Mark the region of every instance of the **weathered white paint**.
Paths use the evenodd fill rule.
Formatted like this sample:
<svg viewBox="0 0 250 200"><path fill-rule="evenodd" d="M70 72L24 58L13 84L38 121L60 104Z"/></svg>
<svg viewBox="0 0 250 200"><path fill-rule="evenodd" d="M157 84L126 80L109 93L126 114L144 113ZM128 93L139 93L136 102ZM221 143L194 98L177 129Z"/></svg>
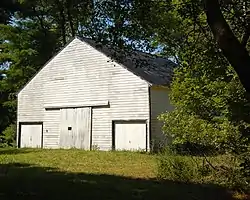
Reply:
<svg viewBox="0 0 250 200"><path fill-rule="evenodd" d="M44 107L46 109L55 109L66 108L70 108L87 107L92 107L103 106L107 106L109 105L109 101L107 100L105 101L89 101L77 103L69 103L71 102L67 103L53 104L45 104Z"/></svg>
<svg viewBox="0 0 250 200"><path fill-rule="evenodd" d="M59 147L59 132L58 124L60 120L60 111L56 110L45 110L45 105L51 104L64 105L69 103L73 105L81 104L85 102L110 101L108 106L94 107L92 111L92 145L96 146L101 150L110 150L112 147L112 120L142 120L149 119L149 103L148 86L147 82L141 79L120 65L111 61L108 57L96 50L92 47L76 38L46 65L26 86L18 95L18 122L33 121L44 121L44 137L47 137L44 141L44 147L51 148Z"/></svg>
<svg viewBox="0 0 250 200"><path fill-rule="evenodd" d="M91 109L90 107L86 107L84 108L78 108L76 109L77 113L76 120L76 129L77 127L76 135L74 143L74 146L77 148L88 150L90 150L91 132L91 124L92 118L91 113Z"/></svg>
<svg viewBox="0 0 250 200"><path fill-rule="evenodd" d="M165 145L168 139L165 137L162 131L162 127L163 123L157 119L159 115L168 111L172 111L174 109L173 105L171 105L169 97L169 92L171 91L167 88L163 87L154 87L154 86L150 88L150 92L151 112L151 141L153 146Z"/></svg>
<svg viewBox="0 0 250 200"><path fill-rule="evenodd" d="M42 144L42 124L22 124L21 127L21 141L20 145L21 147L34 148L40 148Z"/></svg>
<svg viewBox="0 0 250 200"><path fill-rule="evenodd" d="M116 122L114 123L115 129L114 127L115 133L115 149L118 150L146 150L146 139L147 135L146 124L145 122L131 122L127 121L129 122Z"/></svg>
<svg viewBox="0 0 250 200"><path fill-rule="evenodd" d="M62 148L76 148L89 150L90 149L90 145L91 117L91 108L87 107L88 108L73 108L61 109L60 131L60 142L59 146Z"/></svg>
<svg viewBox="0 0 250 200"><path fill-rule="evenodd" d="M60 122L60 110L58 109L50 109L48 110L44 110L44 114L43 133L43 147L46 148L52 148L54 149L59 147L59 140Z"/></svg>

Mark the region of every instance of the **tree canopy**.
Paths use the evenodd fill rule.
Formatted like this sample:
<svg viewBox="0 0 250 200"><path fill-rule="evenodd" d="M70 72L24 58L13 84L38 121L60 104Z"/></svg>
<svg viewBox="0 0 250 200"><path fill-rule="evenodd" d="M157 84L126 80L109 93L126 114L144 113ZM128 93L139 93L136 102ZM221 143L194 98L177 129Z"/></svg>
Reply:
<svg viewBox="0 0 250 200"><path fill-rule="evenodd" d="M140 0L93 1L89 0L54 0L50 1L44 0L20 0L18 1L1 1L0 7L1 11L0 20L0 61L1 65L0 84L1 97L0 102L0 132L16 121L16 98L15 94L34 73L56 52L66 44L69 39L77 35L87 37L122 48L138 49L151 52L155 51L164 56L174 59L181 66L176 72L172 87L172 99L175 104L187 113L194 115L203 120L213 120L226 119L235 124L248 123L248 104L249 82L248 78L249 54L249 7L250 1L225 0L221 1L215 0L170 0L162 1Z"/></svg>

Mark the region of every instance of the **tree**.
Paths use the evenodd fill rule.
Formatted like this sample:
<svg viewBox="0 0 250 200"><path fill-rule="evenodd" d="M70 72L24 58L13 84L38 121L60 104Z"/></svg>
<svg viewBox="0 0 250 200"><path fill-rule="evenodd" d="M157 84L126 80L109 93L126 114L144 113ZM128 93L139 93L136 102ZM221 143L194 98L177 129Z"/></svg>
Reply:
<svg viewBox="0 0 250 200"><path fill-rule="evenodd" d="M39 21L19 21L17 15L16 17L15 26L5 25L0 25L0 47L1 51L0 56L0 62L2 79L0 81L0 88L1 98L0 103L1 107L0 124L0 133L10 124L15 123L16 119L16 94L17 90L25 84L29 79L52 55L55 51L57 42L56 32L53 31L53 29L47 29L45 36L44 31L39 25Z"/></svg>
<svg viewBox="0 0 250 200"><path fill-rule="evenodd" d="M22 9L21 5L16 1L14 0L1 0L0 5L0 23L7 24L10 19L13 13Z"/></svg>
<svg viewBox="0 0 250 200"><path fill-rule="evenodd" d="M242 5L243 12L243 16L241 16L244 20L245 25L244 34L242 38L242 42L239 41L230 28L229 24L226 21L220 9L220 5L218 0L204 0L206 16L207 16L207 21L211 29L215 39L222 50L224 55L232 66L233 66L247 92L250 93L250 83L249 78L250 70L249 65L250 67L250 58L249 53L245 47L247 45L250 35L250 23L249 25L250 17L250 1L244 1ZM235 7L239 2L233 1L224 1L224 4L229 4Z"/></svg>
<svg viewBox="0 0 250 200"><path fill-rule="evenodd" d="M52 1L32 1L25 0L21 1L5 1L1 2L1 7L5 12L0 16L3 23L0 24L0 91L1 95L0 100L0 137L2 141L9 137L2 137L1 134L4 129L10 125L16 123L16 93L44 64L58 50L85 25L91 11L91 5L92 1L81 1L65 0L61 2L56 0ZM11 129L7 129L9 130L4 132L9 134Z"/></svg>
<svg viewBox="0 0 250 200"><path fill-rule="evenodd" d="M15 2L21 9L12 9L9 11L3 7L6 12L3 19L4 23L0 24L0 91L1 95L0 100L0 138L10 138L8 137L2 137L1 134L7 127L16 122L16 93L43 65L56 52L61 48L73 37L77 35L94 39L103 43L108 43L121 48L136 46L136 41L143 39L146 32L141 32L141 27L134 24L130 24L131 19L130 14L132 5L130 0L102 1L80 0L54 0L50 1L44 0L21 0ZM9 135L10 131L15 129L10 128L3 132Z"/></svg>
<svg viewBox="0 0 250 200"><path fill-rule="evenodd" d="M169 0L165 1L137 1L137 14L136 19L141 25L147 29L156 31L161 35L156 37L161 37L161 41L167 42L172 47L167 50L170 51L176 51L183 44L179 44L184 40L187 41L188 36L195 33L197 29L202 29L211 40L211 32L216 42L215 48L219 47L223 54L221 55L227 59L227 60L237 73L245 89L250 93L250 82L248 76L250 73L249 68L250 64L249 47L250 27L249 23L250 19L250 1L242 0L202 0L204 1L196 0ZM173 26L177 23L182 23L189 22L191 28L186 36L177 31L184 31L184 26L177 26L183 30L173 30ZM179 18L175 15L179 13ZM151 34L155 36L157 34L153 33ZM212 32L208 31L208 27ZM203 20L200 20L202 16Z"/></svg>

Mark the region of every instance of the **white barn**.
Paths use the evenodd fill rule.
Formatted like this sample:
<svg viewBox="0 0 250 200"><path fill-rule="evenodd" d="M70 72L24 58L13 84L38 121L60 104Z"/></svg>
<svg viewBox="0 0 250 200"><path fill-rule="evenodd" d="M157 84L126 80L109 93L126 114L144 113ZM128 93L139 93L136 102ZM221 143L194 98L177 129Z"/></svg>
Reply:
<svg viewBox="0 0 250 200"><path fill-rule="evenodd" d="M76 37L49 61L42 68L18 93L17 130L17 143L18 147L45 148L70 148L112 150L144 150L148 151L162 139L161 123L157 120L157 116L163 112L172 110L169 100L169 85L172 74L172 70L175 64L167 59L157 57L141 52L134 52L125 54L114 50L109 47L101 46L91 40Z"/></svg>

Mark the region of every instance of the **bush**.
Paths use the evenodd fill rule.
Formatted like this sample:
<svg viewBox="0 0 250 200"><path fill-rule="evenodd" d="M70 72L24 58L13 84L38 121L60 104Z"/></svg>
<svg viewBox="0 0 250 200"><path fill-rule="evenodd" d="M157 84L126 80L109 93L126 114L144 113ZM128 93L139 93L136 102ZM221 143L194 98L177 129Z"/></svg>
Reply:
<svg viewBox="0 0 250 200"><path fill-rule="evenodd" d="M162 179L166 179L176 181L191 182L196 179L197 179L199 174L197 165L195 163L190 157L181 156L173 155L161 155L158 162L158 178Z"/></svg>
<svg viewBox="0 0 250 200"><path fill-rule="evenodd" d="M1 141L1 146L3 147L12 146L12 147L16 145L15 140L16 142L16 130L17 132L16 125L14 124L12 124L6 128L2 133L0 137Z"/></svg>
<svg viewBox="0 0 250 200"><path fill-rule="evenodd" d="M199 158L197 157L178 155L173 152L170 147L167 147L164 153L160 154L158 158L158 178L176 181L187 182L195 182L200 179Z"/></svg>
<svg viewBox="0 0 250 200"><path fill-rule="evenodd" d="M199 156L201 157L186 155L185 156L181 155L174 154L169 150L159 156L158 163L158 179L177 181L184 182L202 183L209 184L215 184L223 186L231 189L248 190L249 186L247 178L242 172L242 168L240 165L240 161L234 157L230 155L225 155L205 157Z"/></svg>
<svg viewBox="0 0 250 200"><path fill-rule="evenodd" d="M226 119L217 119L213 121L211 119L210 121L202 119L192 114L188 114L184 111L180 109L175 109L174 111L162 114L159 118L163 123L163 131L166 136L173 138L173 145L182 145L188 143L206 147L212 147L217 150L229 150L237 148L231 144L241 146L241 144L245 142L245 139L243 139L240 131L238 126L236 126L232 123ZM235 140L237 143L235 144Z"/></svg>

